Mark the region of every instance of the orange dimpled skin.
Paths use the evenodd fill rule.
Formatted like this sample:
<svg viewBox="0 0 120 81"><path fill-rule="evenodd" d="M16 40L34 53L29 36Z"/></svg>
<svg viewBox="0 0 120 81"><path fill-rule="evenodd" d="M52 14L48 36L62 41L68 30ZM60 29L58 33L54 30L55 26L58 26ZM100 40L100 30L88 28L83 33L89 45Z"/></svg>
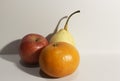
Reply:
<svg viewBox="0 0 120 81"><path fill-rule="evenodd" d="M73 73L77 68L79 64L80 58L79 53L75 47L67 43L63 42L59 42L55 43L52 43L45 47L42 51L40 55L39 60L40 69L48 75L54 77L63 77Z"/></svg>

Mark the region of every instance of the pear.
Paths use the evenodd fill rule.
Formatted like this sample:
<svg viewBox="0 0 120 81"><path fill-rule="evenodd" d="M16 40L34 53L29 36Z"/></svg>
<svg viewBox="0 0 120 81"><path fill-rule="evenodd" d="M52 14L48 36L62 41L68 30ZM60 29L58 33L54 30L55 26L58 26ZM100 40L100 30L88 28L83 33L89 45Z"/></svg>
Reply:
<svg viewBox="0 0 120 81"><path fill-rule="evenodd" d="M70 20L71 16L77 13L80 13L80 10L76 11L69 15L69 16L65 24L64 28L61 29L52 36L50 40L50 43L57 42L66 42L74 46L75 46L75 42L73 36L72 35L68 30L68 21Z"/></svg>

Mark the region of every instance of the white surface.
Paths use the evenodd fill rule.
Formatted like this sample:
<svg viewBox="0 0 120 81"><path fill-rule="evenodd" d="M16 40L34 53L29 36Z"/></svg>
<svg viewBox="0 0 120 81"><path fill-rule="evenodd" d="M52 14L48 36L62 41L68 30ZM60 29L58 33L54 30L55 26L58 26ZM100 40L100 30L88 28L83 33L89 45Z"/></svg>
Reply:
<svg viewBox="0 0 120 81"><path fill-rule="evenodd" d="M23 81L21 80L28 81L51 81L55 80L56 81L67 81L65 80L72 81L120 81L120 77L119 79L120 73L120 39L120 5L120 1L118 0L58 0L60 1L54 0L50 1L46 0L0 0L0 38L1 36L0 45L0 81ZM72 17L69 23L69 29L75 38L77 47L80 52L81 58L81 63L77 71L73 74L67 77L56 79L51 79L42 77L39 73L39 68L29 68L22 66L19 62L19 58L17 49L19 44L19 39L20 39L25 35L29 33L38 33L42 35L46 36L54 31L55 28L59 19L66 15L68 15L74 11L79 10L77 9L81 10L81 13L76 15ZM63 27L65 21L64 19L59 27Z"/></svg>

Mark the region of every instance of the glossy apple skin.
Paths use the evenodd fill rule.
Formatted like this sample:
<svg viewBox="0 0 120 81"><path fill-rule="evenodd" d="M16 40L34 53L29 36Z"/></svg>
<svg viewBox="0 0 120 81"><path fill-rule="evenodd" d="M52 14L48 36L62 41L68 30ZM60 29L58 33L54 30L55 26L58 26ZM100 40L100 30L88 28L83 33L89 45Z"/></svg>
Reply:
<svg viewBox="0 0 120 81"><path fill-rule="evenodd" d="M43 48L48 45L48 42L46 38L41 35L32 33L30 34L29 34L23 37L23 39L21 41L19 49L19 52L22 62L26 64L38 64L39 56L40 53Z"/></svg>

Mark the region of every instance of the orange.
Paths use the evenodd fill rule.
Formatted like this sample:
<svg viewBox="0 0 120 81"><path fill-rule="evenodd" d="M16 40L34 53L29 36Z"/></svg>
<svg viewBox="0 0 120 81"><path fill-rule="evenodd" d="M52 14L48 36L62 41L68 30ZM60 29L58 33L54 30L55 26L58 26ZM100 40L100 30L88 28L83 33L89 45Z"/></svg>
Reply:
<svg viewBox="0 0 120 81"><path fill-rule="evenodd" d="M70 44L63 42L59 42L55 43L52 43L47 46L42 50L39 58L39 62L40 68L43 72L52 77L63 77L73 73L77 68L78 67L80 58L78 50L73 46Z"/></svg>

